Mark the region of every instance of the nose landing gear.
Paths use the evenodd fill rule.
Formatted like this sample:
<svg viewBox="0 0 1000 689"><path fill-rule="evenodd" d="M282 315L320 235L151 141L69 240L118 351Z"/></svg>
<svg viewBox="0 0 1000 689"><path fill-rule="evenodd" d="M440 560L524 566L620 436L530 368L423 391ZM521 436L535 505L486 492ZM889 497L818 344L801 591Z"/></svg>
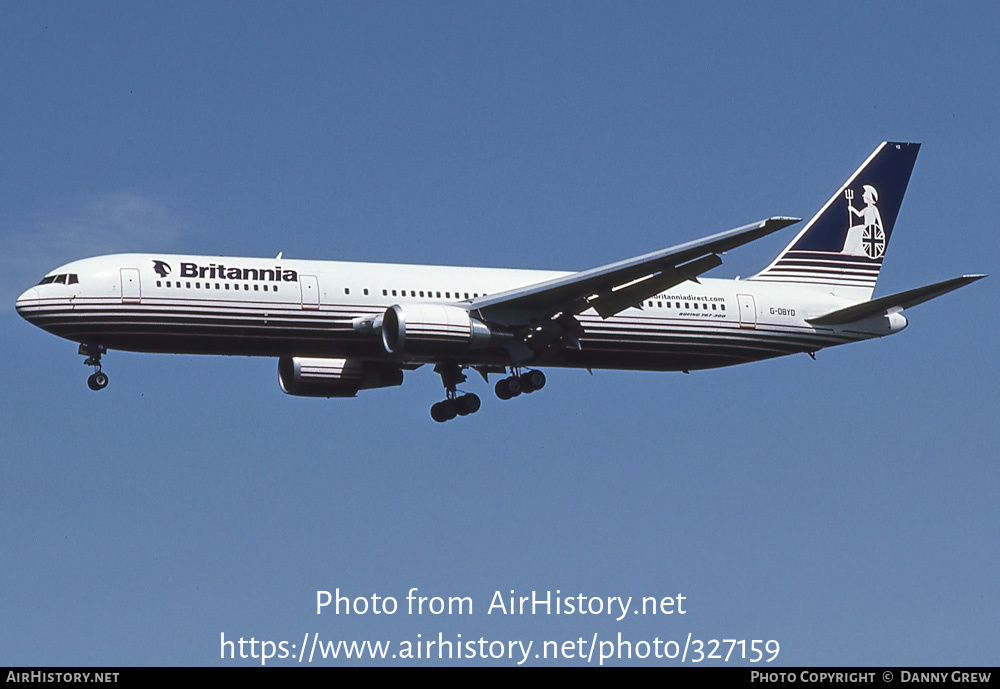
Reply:
<svg viewBox="0 0 1000 689"><path fill-rule="evenodd" d="M79 354L87 357L83 364L95 367L95 372L89 376L87 382L90 389L96 391L102 390L108 385L109 379L107 375L101 371L101 357L108 350L102 345L97 345L81 344L79 348Z"/></svg>

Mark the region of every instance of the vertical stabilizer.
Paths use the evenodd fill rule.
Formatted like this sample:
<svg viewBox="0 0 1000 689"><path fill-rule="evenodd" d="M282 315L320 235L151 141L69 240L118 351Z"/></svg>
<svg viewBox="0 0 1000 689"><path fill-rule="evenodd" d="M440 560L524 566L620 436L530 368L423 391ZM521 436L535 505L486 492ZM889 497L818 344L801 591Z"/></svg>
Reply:
<svg viewBox="0 0 1000 689"><path fill-rule="evenodd" d="M917 143L883 142L862 165L808 223L772 264L750 279L815 286L835 295L857 301L865 301L871 298L882 263L919 149Z"/></svg>

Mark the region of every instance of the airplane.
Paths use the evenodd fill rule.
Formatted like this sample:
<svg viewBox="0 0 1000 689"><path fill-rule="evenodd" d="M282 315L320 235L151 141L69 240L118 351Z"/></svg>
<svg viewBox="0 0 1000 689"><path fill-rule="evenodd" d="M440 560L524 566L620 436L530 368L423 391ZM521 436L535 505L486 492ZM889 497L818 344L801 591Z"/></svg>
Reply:
<svg viewBox="0 0 1000 689"><path fill-rule="evenodd" d="M458 390L468 371L501 375L494 392L503 401L545 386L544 367L685 372L734 365L798 353L814 356L819 349L894 334L907 326L904 310L979 280L986 275L966 275L872 300L874 288L919 148L917 143L883 142L765 269L746 279L714 279L701 276L722 263L720 254L796 223L798 218L775 217L629 259L578 272L298 260L151 254L120 254L81 259L55 269L17 298L16 309L27 321L55 335L79 343L79 352L94 370L87 383L95 391L108 385L101 358L110 349L143 352L277 357L278 383L286 394L315 397L352 397L362 390L399 386L406 372L430 364L440 376L447 395L431 407L431 417L439 423L477 412L482 404L478 394Z"/></svg>

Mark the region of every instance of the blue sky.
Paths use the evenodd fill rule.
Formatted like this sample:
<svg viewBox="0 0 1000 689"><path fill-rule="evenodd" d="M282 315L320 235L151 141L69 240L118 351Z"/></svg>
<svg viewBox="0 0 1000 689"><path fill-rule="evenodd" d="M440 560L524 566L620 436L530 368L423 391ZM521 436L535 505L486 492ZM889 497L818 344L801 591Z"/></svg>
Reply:
<svg viewBox="0 0 1000 689"><path fill-rule="evenodd" d="M501 403L480 380L467 386L485 399L479 414L439 426L426 411L441 395L440 380L428 369L409 374L403 387L329 401L287 397L277 387L275 360L111 353L104 361L112 385L92 394L76 346L29 326L12 310L15 296L61 262L99 253L143 251L582 270L768 217L812 214L883 139L923 143L875 295L883 295L965 273L996 273L1000 94L996 3L631 3L106 3L10 4L0 23L0 320L8 383L0 413L0 665L228 665L260 661L220 661L220 635L299 643L308 631L330 640L388 639L592 640L776 639L782 650L773 665L994 665L1000 588L997 440L996 276L914 310L902 335L819 353L692 375L550 370L544 392ZM686 596L686 615L627 617L486 614L494 594L512 589L600 597ZM316 591L337 589L358 596L470 596L473 615L315 615ZM749 275L764 266L794 235L788 230L727 255L713 276Z"/></svg>

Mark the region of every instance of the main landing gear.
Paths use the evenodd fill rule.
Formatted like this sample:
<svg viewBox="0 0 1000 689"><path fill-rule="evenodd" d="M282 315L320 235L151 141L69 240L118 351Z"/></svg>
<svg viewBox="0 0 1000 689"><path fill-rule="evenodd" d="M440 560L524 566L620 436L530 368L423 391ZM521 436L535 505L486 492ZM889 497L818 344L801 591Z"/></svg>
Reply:
<svg viewBox="0 0 1000 689"><path fill-rule="evenodd" d="M475 413L481 406L481 400L476 394L468 393L459 395L456 386L467 379L463 372L461 367L456 364L437 364L434 370L441 375L442 381L446 390L446 399L432 405L430 413L435 421L441 423L453 419L457 416L464 416Z"/></svg>
<svg viewBox="0 0 1000 689"><path fill-rule="evenodd" d="M432 405L430 412L433 419L439 423L474 413L481 408L481 399L473 393L459 394L456 387L467 379L463 371L465 367L452 363L441 363L436 365L434 370L441 376L446 392L446 399ZM503 400L509 400L523 393L531 393L544 387L546 378L542 371L536 370L521 371L519 367L510 367L511 375L499 381L495 387L496 396ZM485 379L488 372L499 372L503 370L498 368L490 371L478 369Z"/></svg>
<svg viewBox="0 0 1000 689"><path fill-rule="evenodd" d="M95 367L94 373L88 377L87 383L91 390L98 391L103 389L108 385L109 379L107 375L101 371L101 357L108 350L102 345L89 345L81 344L79 348L79 354L88 357L83 364Z"/></svg>
<svg viewBox="0 0 1000 689"><path fill-rule="evenodd" d="M546 380L545 376L542 371L536 370L529 370L523 373L518 373L518 369L514 369L514 374L499 381L495 387L495 395L502 400L509 400L523 393L531 393L544 387Z"/></svg>

